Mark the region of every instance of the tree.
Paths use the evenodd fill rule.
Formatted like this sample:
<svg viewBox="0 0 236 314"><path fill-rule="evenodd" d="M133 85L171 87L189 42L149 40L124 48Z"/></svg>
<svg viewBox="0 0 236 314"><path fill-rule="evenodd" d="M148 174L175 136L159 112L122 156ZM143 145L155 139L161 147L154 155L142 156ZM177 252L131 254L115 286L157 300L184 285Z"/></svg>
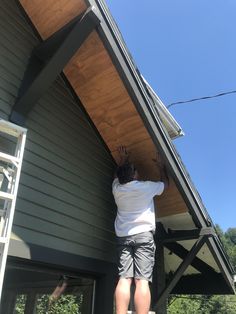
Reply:
<svg viewBox="0 0 236 314"><path fill-rule="evenodd" d="M230 228L224 233L218 224L217 226L216 224L216 231L220 238L224 248L230 260L235 271L236 271L236 228Z"/></svg>

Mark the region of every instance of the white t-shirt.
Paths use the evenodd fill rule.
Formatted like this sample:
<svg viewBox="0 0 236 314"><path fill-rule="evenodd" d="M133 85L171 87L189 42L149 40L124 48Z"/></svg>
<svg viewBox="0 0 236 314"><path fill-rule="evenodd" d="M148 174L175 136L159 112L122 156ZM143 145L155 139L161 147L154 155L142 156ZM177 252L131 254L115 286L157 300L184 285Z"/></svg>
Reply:
<svg viewBox="0 0 236 314"><path fill-rule="evenodd" d="M117 207L117 214L115 222L115 231L117 236L120 237L136 234L143 232L155 230L155 215L153 197L156 195L160 195L164 190L164 182L140 181L135 180L124 184L120 184L117 177L113 182L112 186L112 190Z"/></svg>

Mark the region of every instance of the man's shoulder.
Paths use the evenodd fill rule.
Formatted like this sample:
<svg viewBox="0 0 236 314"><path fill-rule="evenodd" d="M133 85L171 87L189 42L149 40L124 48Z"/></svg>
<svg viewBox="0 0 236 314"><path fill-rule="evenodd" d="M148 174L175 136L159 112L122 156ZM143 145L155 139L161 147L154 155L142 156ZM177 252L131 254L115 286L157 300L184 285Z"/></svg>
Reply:
<svg viewBox="0 0 236 314"><path fill-rule="evenodd" d="M138 181L140 185L140 190L141 188L153 191L156 191L161 194L163 192L164 188L164 183L161 181L155 181L148 180L144 181Z"/></svg>

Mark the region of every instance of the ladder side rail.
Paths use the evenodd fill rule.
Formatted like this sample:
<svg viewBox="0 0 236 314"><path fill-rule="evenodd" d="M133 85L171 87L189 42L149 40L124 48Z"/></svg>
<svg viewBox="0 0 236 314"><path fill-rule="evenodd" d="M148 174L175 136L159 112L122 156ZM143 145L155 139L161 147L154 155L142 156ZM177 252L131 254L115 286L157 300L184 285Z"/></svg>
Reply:
<svg viewBox="0 0 236 314"><path fill-rule="evenodd" d="M19 136L15 154L19 157L19 163L18 167L15 168L16 172L15 178L14 178L9 187L14 194L14 196L11 202L11 205L6 214L6 224L7 226L5 231L7 240L6 243L1 243L2 251L0 265L0 304L1 302L2 290L5 271L7 258L10 239L13 221L17 196L17 194L19 183L23 158L24 151L26 139L26 131L25 131Z"/></svg>

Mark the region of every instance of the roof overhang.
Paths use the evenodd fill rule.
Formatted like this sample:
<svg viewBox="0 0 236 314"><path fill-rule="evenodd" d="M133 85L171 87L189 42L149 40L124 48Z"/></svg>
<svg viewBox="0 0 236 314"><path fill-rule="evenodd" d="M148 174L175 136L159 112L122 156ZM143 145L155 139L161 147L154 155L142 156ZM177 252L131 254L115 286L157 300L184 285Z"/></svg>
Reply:
<svg viewBox="0 0 236 314"><path fill-rule="evenodd" d="M167 166L171 176L170 188L166 194L160 197L158 202L157 221L161 222L168 235L169 230L194 231L212 227L212 223L196 190L170 138L182 135L182 130L152 89L142 78L132 60L120 33L103 0L64 0L58 1L50 0L40 1L20 0L21 4L43 41L37 52L42 61L46 49L41 49L42 45L48 47L54 46L52 55L48 56L42 68L37 69L35 79L40 79L43 71L50 73L54 70L46 71L46 67L53 63L60 70L58 54L63 54L63 48L73 46L75 42L68 39L72 31L76 32L76 28L70 29L70 23L77 20L82 23L81 16L88 18L84 13L89 7L92 15L92 21L97 21L89 31L78 49L74 49L73 56L68 56L68 62L62 68L65 75L116 161L118 157L117 146L126 145L131 154L131 159L137 166L143 179L157 180L159 175L152 160L158 150ZM198 293L234 293L233 271L213 227L211 235L204 236L204 240L198 248L197 254L186 271L182 275L182 282L174 286L174 293L194 293L189 287L189 283L200 283ZM175 241L176 246L165 246L165 271L168 276L176 272L180 262L190 253L195 243L195 237ZM196 259L211 269L212 282L216 282L220 279L221 285L205 285L205 273L196 268ZM28 89L24 86L23 96L30 102L35 95L31 89L36 87L31 84ZM12 120L17 122L17 114L25 114L22 106L15 105L16 116L12 115ZM44 85L42 93L46 90ZM40 95L36 96L34 103Z"/></svg>

